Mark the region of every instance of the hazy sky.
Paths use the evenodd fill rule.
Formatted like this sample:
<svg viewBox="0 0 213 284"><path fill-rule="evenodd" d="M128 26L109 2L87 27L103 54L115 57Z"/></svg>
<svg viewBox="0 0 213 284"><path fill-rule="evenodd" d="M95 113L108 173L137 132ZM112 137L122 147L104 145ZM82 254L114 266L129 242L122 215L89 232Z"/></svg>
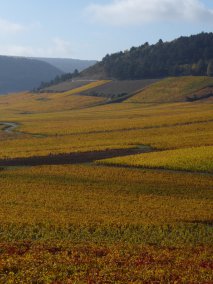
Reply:
<svg viewBox="0 0 213 284"><path fill-rule="evenodd" d="M105 54L127 49L133 46L138 46L146 42L154 43L160 39L167 40L171 40L182 35L189 35L198 33L203 31L208 32L213 31L213 0L100 0L18 0L0 0L0 54L48 57L64 57L86 59L101 59Z"/></svg>

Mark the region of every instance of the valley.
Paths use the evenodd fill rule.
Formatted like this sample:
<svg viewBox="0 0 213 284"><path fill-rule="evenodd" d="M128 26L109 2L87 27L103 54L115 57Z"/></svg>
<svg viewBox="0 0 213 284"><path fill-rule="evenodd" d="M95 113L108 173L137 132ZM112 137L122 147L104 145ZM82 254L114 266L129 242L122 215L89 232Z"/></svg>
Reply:
<svg viewBox="0 0 213 284"><path fill-rule="evenodd" d="M202 98L204 99L191 101L187 99L197 94L202 97L203 91L212 89L213 78L204 76L186 76L147 81L116 81L108 80L94 81L64 89L48 92L11 94L0 97L0 233L0 283L31 283L32 278L37 283L212 283L212 230L213 144L212 96ZM123 93L126 88L125 96L120 100L119 94Z"/></svg>

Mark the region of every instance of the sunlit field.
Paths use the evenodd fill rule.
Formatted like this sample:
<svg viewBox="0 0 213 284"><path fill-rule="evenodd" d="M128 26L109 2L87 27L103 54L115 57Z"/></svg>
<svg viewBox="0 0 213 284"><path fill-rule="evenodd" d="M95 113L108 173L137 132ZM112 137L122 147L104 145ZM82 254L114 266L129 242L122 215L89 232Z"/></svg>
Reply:
<svg viewBox="0 0 213 284"><path fill-rule="evenodd" d="M194 77L186 76L188 77L170 78L166 79L157 83L152 86L154 87L149 88L144 92L140 92L135 96L128 101L138 103L155 103L178 102L188 100L195 98L202 98L202 96L206 94L205 91L207 89L212 88L213 79L210 77Z"/></svg>
<svg viewBox="0 0 213 284"><path fill-rule="evenodd" d="M209 172L213 173L213 146L208 146L204 147L195 147L175 150L156 152L151 153L147 154L142 154L125 157L122 157L110 159L106 159L99 162L105 164L132 166L138 167L153 168L158 168L175 170L196 171L205 172Z"/></svg>
<svg viewBox="0 0 213 284"><path fill-rule="evenodd" d="M98 81L64 93L26 93L0 97L0 271L0 283L170 283L212 283L213 195L212 163L213 131L213 114L211 98L194 101L187 101L188 96L212 83L212 79L202 77L190 78L171 78L155 83L142 92L120 103L109 103L106 98L84 95L83 90L105 85L109 81ZM47 158L52 155L89 152L93 154L111 149L135 149L137 153L121 157L116 156L110 159L92 160L77 164L50 165ZM164 93L171 98L175 88L174 99L162 99L161 103L157 103L157 99L144 100L146 94L153 94L153 90L159 90L160 96ZM25 158L42 156L43 164L39 166L25 166ZM15 158L22 158L23 163L15 166L4 166L4 162L13 160ZM15 122L15 128L6 130L6 122ZM150 152L143 154L144 148Z"/></svg>
<svg viewBox="0 0 213 284"><path fill-rule="evenodd" d="M212 114L212 104L206 102L167 104L152 106L154 105L140 105L125 102L120 104L112 104L71 111L62 111L55 113L33 114L12 114L7 118L2 116L1 120L14 121L18 123L17 132L10 135L10 139L0 141L0 157L16 157L40 155L45 155L57 153L63 153L89 151L104 149L128 148L137 147L141 145L148 145L153 148L162 150L203 146L208 146L212 144L213 127Z"/></svg>

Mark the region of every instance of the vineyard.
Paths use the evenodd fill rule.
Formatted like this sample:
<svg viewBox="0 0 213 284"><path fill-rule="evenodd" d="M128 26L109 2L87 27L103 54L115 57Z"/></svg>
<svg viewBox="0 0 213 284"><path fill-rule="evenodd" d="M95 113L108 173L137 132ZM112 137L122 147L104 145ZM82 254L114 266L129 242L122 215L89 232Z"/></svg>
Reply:
<svg viewBox="0 0 213 284"><path fill-rule="evenodd" d="M156 152L148 154L142 154L119 158L107 159L103 160L98 162L108 164L131 166L149 168L165 169L178 170L208 172L213 173L213 162L212 164L213 156L213 146L206 146L204 147L194 147L182 149L166 151Z"/></svg>
<svg viewBox="0 0 213 284"><path fill-rule="evenodd" d="M101 89L106 91L108 87L116 85L108 81L98 81L86 84L65 92L49 93L31 93L13 94L0 97L0 283L48 283L52 284L75 283L213 283L212 271L213 267L212 251L213 223L212 204L213 140L212 97L206 97L202 100L188 101L187 98L199 93L206 88L211 88L212 79L204 77L181 77L162 80L155 82L123 101L109 104L107 96L95 96L88 94L93 90ZM6 131L6 123L12 123L12 131Z"/></svg>

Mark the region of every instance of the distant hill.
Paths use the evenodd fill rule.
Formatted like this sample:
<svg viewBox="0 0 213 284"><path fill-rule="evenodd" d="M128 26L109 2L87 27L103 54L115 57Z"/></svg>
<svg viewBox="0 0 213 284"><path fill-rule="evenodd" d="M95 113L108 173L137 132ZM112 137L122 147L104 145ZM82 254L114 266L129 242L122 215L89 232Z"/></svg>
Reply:
<svg viewBox="0 0 213 284"><path fill-rule="evenodd" d="M102 61L82 72L81 77L94 79L111 78L123 80L128 79L136 79L159 78L171 76L185 76L189 75L202 76L208 75L213 77L213 33L203 33L187 37L181 37L170 42L164 42L160 39L157 44L152 45L146 43L138 47L132 47L129 51L120 52L110 55L105 56Z"/></svg>
<svg viewBox="0 0 213 284"><path fill-rule="evenodd" d="M43 81L48 81L54 78L58 75L62 75L63 73L62 71L46 62L38 60L20 57L0 56L0 94L30 90L37 87Z"/></svg>
<svg viewBox="0 0 213 284"><path fill-rule="evenodd" d="M73 73L76 68L79 72L97 63L97 61L93 60L83 60L75 59L57 58L34 58L48 63L54 66L62 71L66 73Z"/></svg>
<svg viewBox="0 0 213 284"><path fill-rule="evenodd" d="M8 56L0 56L0 94L15 92L32 90L39 87L42 82L48 82L53 80L57 77L59 77L66 73L73 73L76 68L81 71L96 63L97 61L82 60L68 59L46 58L31 58Z"/></svg>

